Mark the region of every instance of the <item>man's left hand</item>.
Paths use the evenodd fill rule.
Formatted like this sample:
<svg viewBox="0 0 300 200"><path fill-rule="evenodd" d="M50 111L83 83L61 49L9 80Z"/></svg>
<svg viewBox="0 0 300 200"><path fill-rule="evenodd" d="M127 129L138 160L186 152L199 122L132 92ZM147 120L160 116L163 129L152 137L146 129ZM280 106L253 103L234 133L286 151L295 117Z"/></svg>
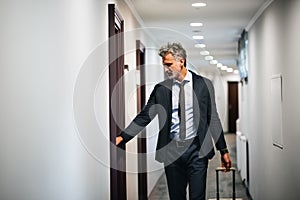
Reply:
<svg viewBox="0 0 300 200"><path fill-rule="evenodd" d="M225 172L231 171L230 170L231 166L231 162L230 158L229 153L226 153L221 155L221 159L222 167L226 168Z"/></svg>

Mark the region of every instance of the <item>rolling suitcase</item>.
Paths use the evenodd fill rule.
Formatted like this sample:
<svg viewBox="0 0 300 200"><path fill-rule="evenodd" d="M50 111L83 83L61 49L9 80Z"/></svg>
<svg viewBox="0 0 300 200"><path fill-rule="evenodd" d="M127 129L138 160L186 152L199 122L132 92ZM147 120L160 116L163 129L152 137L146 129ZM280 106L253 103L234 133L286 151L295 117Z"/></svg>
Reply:
<svg viewBox="0 0 300 200"><path fill-rule="evenodd" d="M223 167L219 167L217 168L216 169L216 194L217 200L220 200L219 185L219 173L220 171L224 171L226 169ZM230 170L232 173L232 186L233 184L232 193L232 199L235 200L236 200L235 185L235 173L236 169L232 167L231 166Z"/></svg>

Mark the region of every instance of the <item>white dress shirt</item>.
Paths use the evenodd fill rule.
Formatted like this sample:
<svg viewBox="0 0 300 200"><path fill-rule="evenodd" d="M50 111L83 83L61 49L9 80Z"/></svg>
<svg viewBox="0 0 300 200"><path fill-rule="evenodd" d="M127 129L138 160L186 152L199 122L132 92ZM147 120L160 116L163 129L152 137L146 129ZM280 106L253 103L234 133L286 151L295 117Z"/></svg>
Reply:
<svg viewBox="0 0 300 200"><path fill-rule="evenodd" d="M196 136L196 131L194 126L193 113L193 86L192 73L188 71L183 81L187 83L184 84L185 96L185 105L186 111L185 109L186 119L186 140L192 138ZM170 137L175 140L180 141L179 136L179 130L180 122L178 114L178 106L179 100L180 82L175 79L173 80L172 91L172 115L171 126Z"/></svg>

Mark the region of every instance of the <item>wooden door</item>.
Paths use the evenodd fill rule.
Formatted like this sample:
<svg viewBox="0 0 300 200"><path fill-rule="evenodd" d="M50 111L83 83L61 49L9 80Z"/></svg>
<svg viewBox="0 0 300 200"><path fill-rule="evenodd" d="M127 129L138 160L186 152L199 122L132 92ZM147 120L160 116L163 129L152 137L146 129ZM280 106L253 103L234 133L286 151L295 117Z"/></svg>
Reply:
<svg viewBox="0 0 300 200"><path fill-rule="evenodd" d="M233 133L237 132L236 131L236 121L238 118L238 82L228 82L228 132Z"/></svg>

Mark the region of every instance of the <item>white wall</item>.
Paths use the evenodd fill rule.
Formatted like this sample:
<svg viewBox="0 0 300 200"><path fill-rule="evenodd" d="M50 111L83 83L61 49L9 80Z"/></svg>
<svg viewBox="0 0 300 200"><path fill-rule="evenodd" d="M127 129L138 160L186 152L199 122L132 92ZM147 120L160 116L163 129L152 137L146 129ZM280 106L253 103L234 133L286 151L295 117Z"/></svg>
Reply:
<svg viewBox="0 0 300 200"><path fill-rule="evenodd" d="M299 118L300 108L298 100L300 96L297 88L300 83L298 75L300 73L298 52L300 51L299 43L300 17L300 1L296 0L275 0L265 11L255 23L249 31L249 81L247 85L242 88L244 95L247 99L241 106L241 126L243 133L247 135L249 142L250 182L249 186L252 197L257 200L264 199L280 200L281 199L296 199L300 197L298 193L300 176L299 170L300 164L298 152L300 151L299 144L300 137L299 132ZM273 146L272 135L272 115L281 114L271 109L271 76L275 74L282 74L283 80L283 100L282 107L283 113L282 130L283 140L283 150Z"/></svg>
<svg viewBox="0 0 300 200"><path fill-rule="evenodd" d="M239 75L238 75L231 73L222 73L217 69L216 69L210 73L207 73L199 71L198 74L207 78L211 80L213 83L215 91L215 97L217 109L223 128L223 132L228 132L228 83L229 81L233 81L238 82L240 79Z"/></svg>
<svg viewBox="0 0 300 200"><path fill-rule="evenodd" d="M108 3L116 2L117 7L125 20L125 32L130 31L140 26L123 1L68 0L50 1L0 1L1 48L0 61L0 107L1 111L0 118L0 199L110 199L109 163L108 76ZM135 53L131 53L133 43L135 48L135 39L143 39L143 33L138 33L138 37L133 33L131 40L125 40L125 64L135 68ZM137 176L129 176L130 188L128 188L128 199L137 199ZM130 91L136 83L127 79L126 91ZM132 105L131 109L135 110L136 106ZM128 92L125 97L130 97ZM126 120L128 124L128 115Z"/></svg>
<svg viewBox="0 0 300 200"><path fill-rule="evenodd" d="M82 0L72 1L1 1L0 10L1 43L0 74L1 111L0 118L0 158L1 162L0 175L0 199L109 199L109 172L108 167L94 159L81 144L80 133L84 138L88 132L81 132L77 135L74 116L80 109L73 109L73 99L75 104L82 100L90 106L89 95L85 99L76 99L75 93L82 90L75 89L82 64L95 47L107 39L107 1ZM86 122L90 123L91 127L78 127L92 133L97 131L92 111L87 109L85 118L77 118L82 124ZM108 100L103 98L101 107L105 126L101 127L107 132ZM99 68L103 70L105 66L101 63L107 63L106 52L98 58ZM94 152L108 159L108 151L102 151L99 148ZM107 80L102 92L107 96L108 92ZM91 76L90 86L95 86L95 77ZM100 148L108 149L108 143L104 142ZM90 69L89 73L98 73L100 70ZM95 144L99 137L94 137L91 146ZM81 95L92 94L88 92Z"/></svg>
<svg viewBox="0 0 300 200"><path fill-rule="evenodd" d="M216 103L219 115L220 118L222 123L224 132L228 132L228 87L228 83L229 81L233 81L237 82L240 80L239 75L236 75L232 73L227 73L229 74L223 74L219 76L215 76L213 80L214 88L215 86Z"/></svg>
<svg viewBox="0 0 300 200"><path fill-rule="evenodd" d="M156 143L157 143L159 129L158 126L158 118L156 117L149 125L147 128L147 153L148 151L147 161L148 177L147 175L148 183L148 196L151 192L159 179L164 172L163 168L163 164L156 161L155 160ZM147 76L146 81L146 89L147 97L149 97L155 85L164 79L164 73L163 68L161 63L161 59L158 54L158 48L154 46L149 46L147 50L146 61L147 62L146 71Z"/></svg>

